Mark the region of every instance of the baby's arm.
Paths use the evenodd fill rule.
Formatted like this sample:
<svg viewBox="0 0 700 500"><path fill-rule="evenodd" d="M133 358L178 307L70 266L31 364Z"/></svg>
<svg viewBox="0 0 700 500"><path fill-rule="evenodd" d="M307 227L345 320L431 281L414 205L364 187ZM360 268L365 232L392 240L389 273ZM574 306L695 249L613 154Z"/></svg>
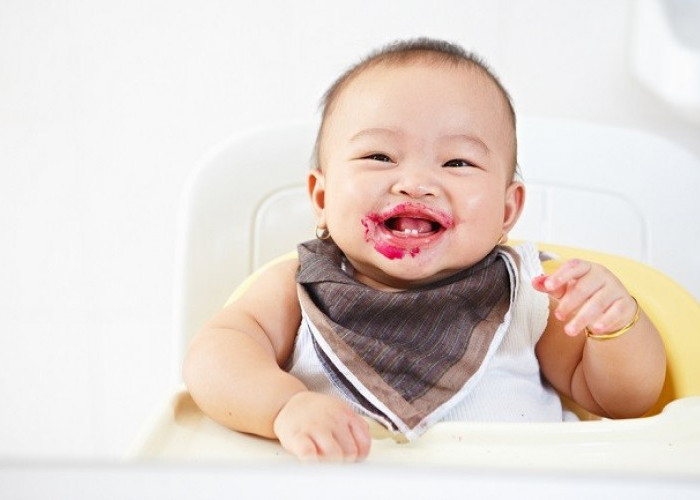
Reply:
<svg viewBox="0 0 700 500"><path fill-rule="evenodd" d="M575 259L566 262L550 276L541 276L533 280L534 288L550 295L550 315L548 324L536 348L542 372L552 385L584 408L598 415L619 418L640 416L654 404L659 395L664 382L666 362L664 346L656 329L643 311L639 310L639 318L632 328L618 337L605 340L587 337L583 331L586 326L593 335L601 335L619 330L629 324L634 317L637 305L620 281L606 268L598 264Z"/></svg>
<svg viewBox="0 0 700 500"><path fill-rule="evenodd" d="M225 426L240 431L278 439L285 448L301 458L344 459L353 460L366 457L370 446L368 424L339 399L309 391L303 383L282 369L292 352L301 314L296 294L295 275L299 262L294 259L276 265L260 275L243 295L214 316L195 337L187 353L183 369L184 379L193 398L204 413Z"/></svg>

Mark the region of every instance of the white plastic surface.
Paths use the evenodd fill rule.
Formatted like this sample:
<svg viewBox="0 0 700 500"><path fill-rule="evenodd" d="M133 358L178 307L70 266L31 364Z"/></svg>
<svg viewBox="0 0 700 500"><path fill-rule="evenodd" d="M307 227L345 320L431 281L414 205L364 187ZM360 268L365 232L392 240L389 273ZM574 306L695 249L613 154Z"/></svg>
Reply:
<svg viewBox="0 0 700 500"><path fill-rule="evenodd" d="M396 443L377 423L372 426L373 441L371 453L366 462L377 465L418 464L475 470L485 470L574 473L615 477L626 475L700 479L700 396L673 401L657 416L630 420L527 424L485 423L442 423L433 427L419 439L410 443ZM175 395L162 411L150 434L133 451L133 456L143 460L193 461L209 463L238 463L278 465L297 461L275 441L235 432L221 426L203 415L185 390Z"/></svg>

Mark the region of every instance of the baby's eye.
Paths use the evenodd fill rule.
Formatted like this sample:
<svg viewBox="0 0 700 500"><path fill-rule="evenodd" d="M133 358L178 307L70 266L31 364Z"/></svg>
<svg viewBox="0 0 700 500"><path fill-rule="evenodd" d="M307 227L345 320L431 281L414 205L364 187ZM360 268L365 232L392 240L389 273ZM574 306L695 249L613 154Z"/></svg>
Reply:
<svg viewBox="0 0 700 500"><path fill-rule="evenodd" d="M382 162L392 162L392 159L386 155L380 153L377 153L366 156L362 158L365 159Z"/></svg>
<svg viewBox="0 0 700 500"><path fill-rule="evenodd" d="M452 159L447 162L442 166L447 167L471 167L475 166L474 164L466 160L462 159Z"/></svg>

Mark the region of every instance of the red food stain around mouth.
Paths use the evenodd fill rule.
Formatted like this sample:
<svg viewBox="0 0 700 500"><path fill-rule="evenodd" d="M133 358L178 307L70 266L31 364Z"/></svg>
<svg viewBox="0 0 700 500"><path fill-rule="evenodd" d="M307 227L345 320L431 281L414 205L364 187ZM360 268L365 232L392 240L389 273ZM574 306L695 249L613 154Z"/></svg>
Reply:
<svg viewBox="0 0 700 500"><path fill-rule="evenodd" d="M374 248L380 253L386 257L391 260L404 258L403 257L407 254L414 258L420 251L420 248L405 249L394 246L387 244L379 243L375 243Z"/></svg>
<svg viewBox="0 0 700 500"><path fill-rule="evenodd" d="M361 222L365 228L365 240L373 243L376 250L390 260L399 259L407 255L414 257L421 252L421 246L431 244L446 229L451 228L454 224L452 218L447 214L421 204L403 203L381 213L371 213L364 217Z"/></svg>

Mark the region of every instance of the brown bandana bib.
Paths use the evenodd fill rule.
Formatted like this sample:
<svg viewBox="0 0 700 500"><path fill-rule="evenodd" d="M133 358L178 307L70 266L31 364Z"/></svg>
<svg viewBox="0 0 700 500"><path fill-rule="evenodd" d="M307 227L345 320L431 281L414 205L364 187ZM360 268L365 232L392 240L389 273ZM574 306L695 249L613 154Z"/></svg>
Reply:
<svg viewBox="0 0 700 500"><path fill-rule="evenodd" d="M505 249L496 249L475 265L440 281L418 288L394 293L376 290L354 280L350 265L333 242L315 240L298 245L300 268L297 275L298 293L305 320L309 323L316 352L327 375L342 393L368 413L411 438L421 434L469 390L477 374L501 341L509 319L508 313L515 290L515 261Z"/></svg>

